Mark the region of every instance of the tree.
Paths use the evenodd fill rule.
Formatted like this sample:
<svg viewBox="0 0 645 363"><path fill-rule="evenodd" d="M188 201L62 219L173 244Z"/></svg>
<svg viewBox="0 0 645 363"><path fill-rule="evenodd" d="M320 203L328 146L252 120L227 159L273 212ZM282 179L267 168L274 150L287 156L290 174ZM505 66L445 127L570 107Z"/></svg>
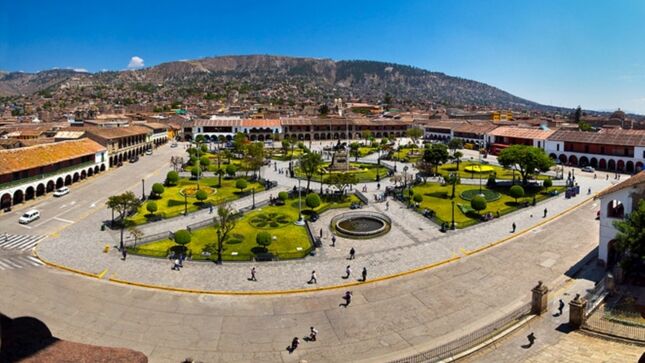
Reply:
<svg viewBox="0 0 645 363"><path fill-rule="evenodd" d="M166 179L165 181L166 185L171 186L176 185L179 180L179 176L178 172L174 171L169 171L167 174Z"/></svg>
<svg viewBox="0 0 645 363"><path fill-rule="evenodd" d="M124 247L123 242L123 238L124 230L126 223L125 219L127 215L130 211L138 208L141 204L140 199L135 196L133 192L129 191L119 195L110 196L106 202L106 206L111 209L117 212L121 221L120 242L120 248L122 251Z"/></svg>
<svg viewBox="0 0 645 363"><path fill-rule="evenodd" d="M453 138L449 141L448 146L448 147L451 151L452 149L453 154L455 153L457 149L461 149L463 146L463 140L459 138Z"/></svg>
<svg viewBox="0 0 645 363"><path fill-rule="evenodd" d="M618 232L615 238L616 242L615 247L621 256L621 266L627 271L633 271L643 270L638 267L645 263L645 200L641 199L636 209L622 220L614 221L613 224Z"/></svg>
<svg viewBox="0 0 645 363"><path fill-rule="evenodd" d="M201 153L205 153L208 152L208 146L204 144L203 143L200 147L200 149ZM200 134L199 136L201 136Z"/></svg>
<svg viewBox="0 0 645 363"><path fill-rule="evenodd" d="M350 155L355 157L355 161L358 161L358 157L360 156L359 147L360 149L360 144L356 142L354 142L349 145L350 151Z"/></svg>
<svg viewBox="0 0 645 363"><path fill-rule="evenodd" d="M281 141L281 145L285 155L287 154L290 147L290 141L287 139L285 139Z"/></svg>
<svg viewBox="0 0 645 363"><path fill-rule="evenodd" d="M444 163L448 160L449 156L448 150L445 144L433 144L429 147L424 150L423 160L434 165L435 167L435 173L438 174L438 168L440 164Z"/></svg>
<svg viewBox="0 0 645 363"><path fill-rule="evenodd" d="M593 127L588 123L584 121L580 121L578 124L579 130L582 131L587 131L585 132L593 131Z"/></svg>
<svg viewBox="0 0 645 363"><path fill-rule="evenodd" d="M550 187L552 187L553 184L551 179L550 178L543 180L543 186L547 192Z"/></svg>
<svg viewBox="0 0 645 363"><path fill-rule="evenodd" d="M193 166L195 167L191 168L191 175L196 178L200 178L199 177L201 173L201 167L199 166Z"/></svg>
<svg viewBox="0 0 645 363"><path fill-rule="evenodd" d="M362 138L364 139L366 143L370 138L372 136L372 132L369 130L362 130L361 133Z"/></svg>
<svg viewBox="0 0 645 363"><path fill-rule="evenodd" d="M231 230L235 228L237 221L237 216L233 212L233 211L229 204L218 208L217 215L214 219L214 225L216 230L217 238L217 263L220 264L222 263L222 258L223 244L226 240Z"/></svg>
<svg viewBox="0 0 645 363"><path fill-rule="evenodd" d="M321 154L312 152L301 155L299 162L300 170L304 173L307 180L307 191L310 187L310 182L314 174L318 172L323 163Z"/></svg>
<svg viewBox="0 0 645 363"><path fill-rule="evenodd" d="M574 121L575 123L579 123L581 121L582 111L581 106L578 106L575 111L574 116Z"/></svg>
<svg viewBox="0 0 645 363"><path fill-rule="evenodd" d="M255 175L258 170L264 165L264 160L265 156L264 149L264 144L261 142L255 142L248 145L246 149L247 151L245 157L245 163L251 171L252 169Z"/></svg>
<svg viewBox="0 0 645 363"><path fill-rule="evenodd" d="M320 206L321 202L321 198L315 193L311 193L306 196L305 202L308 207L313 210L319 206Z"/></svg>
<svg viewBox="0 0 645 363"><path fill-rule="evenodd" d="M415 167L420 171L419 176L423 179L423 183L427 183L427 178L431 176L434 170L434 165L422 159L421 159L416 163Z"/></svg>
<svg viewBox="0 0 645 363"><path fill-rule="evenodd" d="M229 177L233 177L236 175L237 171L237 167L233 164L230 164L226 166L226 173Z"/></svg>
<svg viewBox="0 0 645 363"><path fill-rule="evenodd" d="M461 160L462 156L463 158L463 153L459 151L454 151L452 156L452 160L456 163L457 169L458 171Z"/></svg>
<svg viewBox="0 0 645 363"><path fill-rule="evenodd" d="M278 198L283 201L286 201L288 199L289 195L286 191L282 191L278 193Z"/></svg>
<svg viewBox="0 0 645 363"><path fill-rule="evenodd" d="M413 201L417 203L421 203L423 201L423 197L422 195L417 193L418 194L414 194L413 199Z"/></svg>
<svg viewBox="0 0 645 363"><path fill-rule="evenodd" d="M203 201L204 201L208 198L208 194L203 190L198 190L195 196L199 203L203 203Z"/></svg>
<svg viewBox="0 0 645 363"><path fill-rule="evenodd" d="M199 159L200 163L200 167L201 165L205 170L209 166L211 162L209 157L205 156L203 156Z"/></svg>
<svg viewBox="0 0 645 363"><path fill-rule="evenodd" d="M332 173L328 179L328 183L332 185L342 193L344 194L346 189L352 185L356 185L358 182L356 175L352 173Z"/></svg>
<svg viewBox="0 0 645 363"><path fill-rule="evenodd" d="M220 146L224 145L224 144L226 141L227 140L225 136L223 135L219 135L218 138L217 138L220 145Z"/></svg>
<svg viewBox="0 0 645 363"><path fill-rule="evenodd" d="M262 231L256 234L256 243L261 246L263 247L264 251L268 251L268 247L272 242L272 236L269 232L265 231Z"/></svg>
<svg viewBox="0 0 645 363"><path fill-rule="evenodd" d="M146 205L146 210L153 216L158 209L157 203L153 201L149 201Z"/></svg>
<svg viewBox="0 0 645 363"><path fill-rule="evenodd" d="M418 139L423 137L424 131L420 128L415 126L410 128L406 131L407 136L411 138L416 146L417 142Z"/></svg>
<svg viewBox="0 0 645 363"><path fill-rule="evenodd" d="M522 186L518 185L515 185L511 187L509 191L510 196L514 198L516 204L518 203L517 200L518 198L522 198L525 194L525 192Z"/></svg>
<svg viewBox="0 0 645 363"><path fill-rule="evenodd" d="M503 149L498 157L498 162L505 167L509 167L517 165L524 184L527 185L529 176L533 175L539 172L547 172L554 164L553 160L540 148L524 145L513 145Z"/></svg>
<svg viewBox="0 0 645 363"><path fill-rule="evenodd" d="M243 154L247 140L246 135L243 133L239 132L235 134L233 141L233 149L236 153L241 154Z"/></svg>
<svg viewBox="0 0 645 363"><path fill-rule="evenodd" d="M138 240L142 238L145 235L144 232L134 226L130 226L128 229L130 236L134 239L135 243L135 247L136 245Z"/></svg>
<svg viewBox="0 0 645 363"><path fill-rule="evenodd" d="M170 160L170 162L175 172L180 171L184 163L184 161L183 157L173 156L172 156Z"/></svg>
<svg viewBox="0 0 645 363"><path fill-rule="evenodd" d="M154 197L156 198L160 198L163 193L164 193L165 189L162 183L154 183L152 187L152 192Z"/></svg>
<svg viewBox="0 0 645 363"><path fill-rule="evenodd" d="M320 115L324 116L328 114L330 110L327 104L323 104L319 107L318 111Z"/></svg>
<svg viewBox="0 0 645 363"><path fill-rule="evenodd" d="M471 207L479 213L481 211L486 209L487 205L486 199L482 196L478 195L471 200Z"/></svg>
<svg viewBox="0 0 645 363"><path fill-rule="evenodd" d="M183 248L187 248L185 246L189 243L190 243L192 238L190 233L188 230L182 229L183 230L179 230L174 233L174 239L175 243L183 247Z"/></svg>
<svg viewBox="0 0 645 363"><path fill-rule="evenodd" d="M236 188L240 189L240 193L242 193L244 189L246 189L248 185L248 182L244 179L237 179L235 184Z"/></svg>

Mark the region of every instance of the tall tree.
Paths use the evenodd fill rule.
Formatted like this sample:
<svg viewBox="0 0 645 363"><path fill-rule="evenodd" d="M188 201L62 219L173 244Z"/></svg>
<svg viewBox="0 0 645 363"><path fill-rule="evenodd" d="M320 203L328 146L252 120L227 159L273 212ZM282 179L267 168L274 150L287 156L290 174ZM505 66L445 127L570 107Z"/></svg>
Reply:
<svg viewBox="0 0 645 363"><path fill-rule="evenodd" d="M265 155L264 146L263 142L255 142L247 145L247 151L245 157L245 163L249 169L253 170L254 176L260 169L264 164Z"/></svg>
<svg viewBox="0 0 645 363"><path fill-rule="evenodd" d="M574 116L574 120L577 124L578 123L581 121L582 111L581 106L578 106L575 111Z"/></svg>
<svg viewBox="0 0 645 363"><path fill-rule="evenodd" d="M301 155L299 162L300 169L304 173L307 180L307 190L310 190L310 182L314 174L318 172L323 163L322 156L318 153L312 152Z"/></svg>
<svg viewBox="0 0 645 363"><path fill-rule="evenodd" d="M553 160L540 148L524 145L513 145L501 151L498 157L498 162L505 167L511 167L517 165L524 184L528 184L528 178L536 173L548 171L554 164Z"/></svg>
<svg viewBox="0 0 645 363"><path fill-rule="evenodd" d="M453 138L449 141L448 146L448 148L452 151L453 155L455 153L457 149L461 149L463 146L463 140L459 138Z"/></svg>
<svg viewBox="0 0 645 363"><path fill-rule="evenodd" d="M229 233L236 227L238 215L234 214L232 209L230 205L225 205L219 207L217 211L217 215L214 219L214 225L216 229L217 239L217 263L222 265L222 258L223 244L227 239L229 237Z"/></svg>
<svg viewBox="0 0 645 363"><path fill-rule="evenodd" d="M424 150L423 160L434 165L435 167L435 174L438 174L438 167L447 161L449 157L447 146L443 144L433 144L429 147Z"/></svg>
<svg viewBox="0 0 645 363"><path fill-rule="evenodd" d="M424 133L423 131L424 130L419 127L414 126L414 127L409 128L406 132L408 137L410 137L413 141L416 146L417 143L417 139L422 138Z"/></svg>
<svg viewBox="0 0 645 363"><path fill-rule="evenodd" d="M356 142L354 142L349 145L350 151L350 155L355 157L355 161L358 161L358 157L360 156L359 148L360 150L360 144Z"/></svg>
<svg viewBox="0 0 645 363"><path fill-rule="evenodd" d="M372 132L369 130L363 130L362 132L361 130L361 135L364 140L365 140L365 144L367 144L367 142L372 135Z"/></svg>
<svg viewBox="0 0 645 363"><path fill-rule="evenodd" d="M106 202L106 206L111 209L112 209L118 213L121 222L120 225L120 250L123 250L124 246L123 242L124 230L126 226L126 219L127 215L130 211L140 207L141 203L140 199L136 197L134 193L130 191L118 195L110 196Z"/></svg>
<svg viewBox="0 0 645 363"><path fill-rule="evenodd" d="M621 266L628 272L633 271L645 264L645 200L641 199L638 203L638 207L631 213L627 215L625 219L616 221L613 223L618 232L616 236L616 249L619 253L621 257Z"/></svg>

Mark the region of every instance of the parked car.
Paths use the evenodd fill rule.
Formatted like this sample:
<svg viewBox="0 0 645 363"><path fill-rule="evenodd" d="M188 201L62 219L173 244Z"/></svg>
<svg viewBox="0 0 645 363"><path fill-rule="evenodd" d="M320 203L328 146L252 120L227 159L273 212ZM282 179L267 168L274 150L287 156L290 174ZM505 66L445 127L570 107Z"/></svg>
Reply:
<svg viewBox="0 0 645 363"><path fill-rule="evenodd" d="M593 167L589 166L586 166L581 169L581 170L585 172L595 172L595 169Z"/></svg>
<svg viewBox="0 0 645 363"><path fill-rule="evenodd" d="M145 153L147 155L152 155L153 153L152 149L148 149Z"/></svg>
<svg viewBox="0 0 645 363"><path fill-rule="evenodd" d="M173 143L169 146L172 148L174 148L178 146L178 144L177 143Z"/></svg>
<svg viewBox="0 0 645 363"><path fill-rule="evenodd" d="M53 193L54 197L61 197L67 194L69 194L70 190L68 187L62 187L58 189Z"/></svg>
<svg viewBox="0 0 645 363"><path fill-rule="evenodd" d="M131 163L134 163L138 161L139 159L139 157L135 155L134 157L133 155L132 159L131 157L129 161Z"/></svg>
<svg viewBox="0 0 645 363"><path fill-rule="evenodd" d="M39 219L40 218L40 214L38 210L33 209L24 213L19 219L19 223L22 224L28 224L35 220Z"/></svg>

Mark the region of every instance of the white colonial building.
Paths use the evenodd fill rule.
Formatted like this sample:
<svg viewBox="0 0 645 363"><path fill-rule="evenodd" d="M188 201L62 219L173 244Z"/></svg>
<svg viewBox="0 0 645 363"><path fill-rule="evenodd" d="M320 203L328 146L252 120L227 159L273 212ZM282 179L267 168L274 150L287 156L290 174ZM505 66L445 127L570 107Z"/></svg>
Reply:
<svg viewBox="0 0 645 363"><path fill-rule="evenodd" d="M623 219L637 207L639 200L645 198L645 170L622 182L600 193L598 196L600 200L600 234L598 256L600 262L607 267L611 267L616 261L617 256L613 245L617 232L613 224L615 221Z"/></svg>

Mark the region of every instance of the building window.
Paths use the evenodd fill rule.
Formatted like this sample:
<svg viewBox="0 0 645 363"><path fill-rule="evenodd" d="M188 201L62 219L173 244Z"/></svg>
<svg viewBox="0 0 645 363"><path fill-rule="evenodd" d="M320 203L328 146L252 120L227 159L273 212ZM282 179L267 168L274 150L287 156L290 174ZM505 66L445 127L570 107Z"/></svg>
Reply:
<svg viewBox="0 0 645 363"><path fill-rule="evenodd" d="M560 144L557 144L556 147L556 151L560 151Z"/></svg>
<svg viewBox="0 0 645 363"><path fill-rule="evenodd" d="M624 208L623 203L617 200L611 200L607 207L607 216L610 218L623 218L624 216Z"/></svg>

